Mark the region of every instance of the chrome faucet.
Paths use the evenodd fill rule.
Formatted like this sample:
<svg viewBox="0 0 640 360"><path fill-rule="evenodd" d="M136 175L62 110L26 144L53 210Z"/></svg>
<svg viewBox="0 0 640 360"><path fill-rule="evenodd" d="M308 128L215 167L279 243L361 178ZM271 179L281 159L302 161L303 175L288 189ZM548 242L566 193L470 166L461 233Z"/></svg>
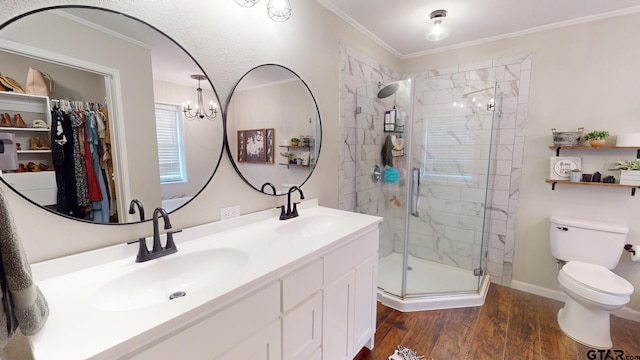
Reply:
<svg viewBox="0 0 640 360"><path fill-rule="evenodd" d="M265 187L267 186L271 187L272 191L273 191L273 195L277 195L277 192L274 185L272 183L268 182L267 182L263 184L261 188L261 192L266 194L265 191Z"/></svg>
<svg viewBox="0 0 640 360"><path fill-rule="evenodd" d="M164 224L164 229L168 230L172 229L168 214L163 208L159 207L154 210L152 221L153 219L153 247L150 253L143 238L139 240L140 244L140 249L135 262L142 262L155 259L161 257L177 252L177 248L173 239L173 234L181 231L182 230L174 231L167 231L166 242L163 248L160 241L159 224L159 216L162 217Z"/></svg>
<svg viewBox="0 0 640 360"><path fill-rule="evenodd" d="M281 212L279 219L284 220L290 219L298 216L297 208L297 204L299 204L299 202L291 204L291 193L297 190L300 194L300 199L304 199L304 195L301 189L296 186L292 186L289 190L287 194L287 199L286 212L285 209L285 205L280 206Z"/></svg>

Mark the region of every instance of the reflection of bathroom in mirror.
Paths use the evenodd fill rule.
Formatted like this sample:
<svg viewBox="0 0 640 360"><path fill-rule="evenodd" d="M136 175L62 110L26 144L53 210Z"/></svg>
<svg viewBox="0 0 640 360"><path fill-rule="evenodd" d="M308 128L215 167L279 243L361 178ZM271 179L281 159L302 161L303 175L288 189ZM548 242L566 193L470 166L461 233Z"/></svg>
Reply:
<svg viewBox="0 0 640 360"><path fill-rule="evenodd" d="M267 64L256 67L243 76L234 89L227 106L227 132L229 147L229 153L238 172L254 189L272 195L274 191L278 194L286 193L290 187L302 185L312 173L319 157L321 140L321 123L317 105L308 87L294 72L280 65ZM250 142L255 152L261 154L260 146L255 146L253 140L244 138L247 130L264 129L268 130L273 128L273 150L275 158L272 163L268 161L258 163L245 161L237 155L248 149L243 143ZM267 182L274 186L264 186ZM292 139L300 140L297 144Z"/></svg>
<svg viewBox="0 0 640 360"><path fill-rule="evenodd" d="M33 202L48 209L79 219L103 223L113 222L122 223L138 221L138 215L128 214L129 201L139 199L149 211L160 205L170 212L185 204L206 185L218 165L223 149L223 132L222 115L218 112L215 118L187 118L182 111L184 102L196 103L198 84L202 89L202 97L208 108L211 101L219 111L219 98L206 79L199 84L191 75L204 73L191 57L168 37L144 23L120 14L95 8L67 7L33 13L5 25L0 31L0 73L14 79L26 89L27 73L30 67L48 74L54 81L48 97L0 92L0 114L21 114L28 127L35 119L42 119L56 131L57 120L76 122L67 128L70 139L80 139L77 145L64 151L48 129L19 129L13 126L0 127L0 132L14 133L21 144L17 160L22 165L14 172L4 170L2 177L11 187ZM86 124L105 125L93 150L97 151L97 166L90 157L84 160L83 132L92 130L79 124L83 117ZM33 138L38 138L46 146L35 151L31 143ZM100 110L105 114L87 123L88 114ZM76 162L64 163L59 158L65 154L71 154ZM62 119L55 114L67 114ZM85 193L87 188L92 190L92 194Z"/></svg>

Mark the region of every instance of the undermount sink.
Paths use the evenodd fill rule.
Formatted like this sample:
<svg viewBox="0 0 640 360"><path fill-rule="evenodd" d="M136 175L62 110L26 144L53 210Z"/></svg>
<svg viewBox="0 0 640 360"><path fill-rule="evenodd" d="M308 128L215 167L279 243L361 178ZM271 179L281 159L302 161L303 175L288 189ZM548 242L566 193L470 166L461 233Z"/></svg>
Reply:
<svg viewBox="0 0 640 360"><path fill-rule="evenodd" d="M313 237L323 235L336 230L340 226L346 223L346 221L344 217L338 215L328 214L322 214L320 215L314 215L286 220L287 221L275 229L278 234L304 238L307 237Z"/></svg>
<svg viewBox="0 0 640 360"><path fill-rule="evenodd" d="M186 254L179 253L140 264L141 268L117 277L102 285L95 293L92 300L94 306L102 310L115 311L127 311L147 307L166 302L173 298L179 298L213 285L229 276L249 261L249 257L244 252L233 249L212 249Z"/></svg>

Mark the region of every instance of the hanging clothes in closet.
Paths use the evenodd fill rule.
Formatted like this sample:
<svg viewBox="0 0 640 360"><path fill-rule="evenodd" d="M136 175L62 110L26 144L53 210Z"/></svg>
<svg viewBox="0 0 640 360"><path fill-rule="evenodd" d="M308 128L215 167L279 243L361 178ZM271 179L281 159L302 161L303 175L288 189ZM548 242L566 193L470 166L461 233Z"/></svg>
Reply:
<svg viewBox="0 0 640 360"><path fill-rule="evenodd" d="M100 137L100 129L106 126L97 104L93 104L60 100L51 100L55 105L52 111L53 126L51 132L52 154L56 175L56 180L58 188L57 201L58 211L77 218L91 220L95 222L106 223L110 222L110 196L108 187L107 174L101 165L101 159L104 155L105 144Z"/></svg>
<svg viewBox="0 0 640 360"><path fill-rule="evenodd" d="M75 180L75 176L73 160L73 129L71 125L71 121L67 113L58 108L54 107L51 113L52 122L51 131L51 146L52 162L55 169L55 173L57 189L57 211L63 214L78 218L84 218L85 214L79 205Z"/></svg>
<svg viewBox="0 0 640 360"><path fill-rule="evenodd" d="M113 162L111 154L111 142L109 121L108 110L106 106L100 106L98 115L101 115L105 125L104 134L100 131L100 137L102 140L103 148L102 165L103 171L106 173L105 178L108 184L108 191L110 194L110 216L114 216L117 214L116 197L115 198L116 190L115 186L114 171Z"/></svg>
<svg viewBox="0 0 640 360"><path fill-rule="evenodd" d="M91 215L94 222L109 223L109 197L107 193L105 178L100 165L100 161L102 149L99 136L99 117L93 112L85 111L86 141L89 147L91 164L87 164L87 169L92 169L95 173L98 184L100 197L100 201L92 201L91 206Z"/></svg>

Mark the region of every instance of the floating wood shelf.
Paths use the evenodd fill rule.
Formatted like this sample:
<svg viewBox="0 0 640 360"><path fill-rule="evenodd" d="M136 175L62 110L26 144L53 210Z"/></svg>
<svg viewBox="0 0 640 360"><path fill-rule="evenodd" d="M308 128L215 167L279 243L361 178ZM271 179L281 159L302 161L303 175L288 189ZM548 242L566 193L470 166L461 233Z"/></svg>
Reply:
<svg viewBox="0 0 640 360"><path fill-rule="evenodd" d="M552 190L555 190L555 185L558 184L568 185L583 186L592 186L609 187L626 188L631 189L631 196L635 196L636 188L640 188L640 185L626 185L615 183L588 182L573 182L566 180L560 180L546 179L545 182L552 185Z"/></svg>
<svg viewBox="0 0 640 360"><path fill-rule="evenodd" d="M307 167L307 168L311 166L308 165L296 164L280 163L279 165L291 166L300 167Z"/></svg>
<svg viewBox="0 0 640 360"><path fill-rule="evenodd" d="M549 146L549 148L556 151L556 156L559 156L561 149L580 150L637 150L636 158L640 158L640 147L622 147L612 146L602 147L580 146Z"/></svg>

